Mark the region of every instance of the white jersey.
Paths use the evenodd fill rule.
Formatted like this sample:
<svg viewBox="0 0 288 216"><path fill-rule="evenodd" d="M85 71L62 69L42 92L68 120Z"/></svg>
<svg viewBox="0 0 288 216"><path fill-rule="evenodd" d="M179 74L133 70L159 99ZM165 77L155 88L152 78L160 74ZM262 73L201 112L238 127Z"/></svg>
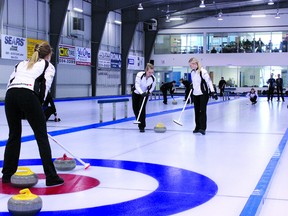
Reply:
<svg viewBox="0 0 288 216"><path fill-rule="evenodd" d="M138 72L135 79L135 88L134 92L137 94L141 94L149 90L149 93L152 93L154 91L156 84L156 79L154 75L146 79L145 72L141 71L143 72Z"/></svg>
<svg viewBox="0 0 288 216"><path fill-rule="evenodd" d="M193 86L193 95L198 96L198 95L202 95L204 93L201 90L201 80L200 71L196 71L194 69L191 73L191 77ZM211 92L215 92L214 89L213 84L207 71L203 68L201 68L201 70L202 78L206 81L207 85Z"/></svg>
<svg viewBox="0 0 288 216"><path fill-rule="evenodd" d="M55 69L53 65L50 63L45 61L44 59L39 59L39 61L35 63L31 69L27 69L27 67L29 60L25 60L17 64L14 68L14 70L10 77L7 87L8 89L15 88L25 88L29 89L34 92L41 97L39 98L44 101L51 87L54 77L55 73ZM44 73L45 65L48 63L48 66ZM41 87L40 88L39 83L41 83Z"/></svg>

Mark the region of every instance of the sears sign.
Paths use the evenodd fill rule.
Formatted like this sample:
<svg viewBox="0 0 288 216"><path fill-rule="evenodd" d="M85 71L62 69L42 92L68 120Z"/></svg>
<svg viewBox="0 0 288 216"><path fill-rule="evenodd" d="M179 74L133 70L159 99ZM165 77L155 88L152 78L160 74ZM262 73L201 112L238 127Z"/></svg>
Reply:
<svg viewBox="0 0 288 216"><path fill-rule="evenodd" d="M3 59L7 59L22 60L26 59L27 54L26 43L26 38L19 37L15 36L1 34L1 56Z"/></svg>

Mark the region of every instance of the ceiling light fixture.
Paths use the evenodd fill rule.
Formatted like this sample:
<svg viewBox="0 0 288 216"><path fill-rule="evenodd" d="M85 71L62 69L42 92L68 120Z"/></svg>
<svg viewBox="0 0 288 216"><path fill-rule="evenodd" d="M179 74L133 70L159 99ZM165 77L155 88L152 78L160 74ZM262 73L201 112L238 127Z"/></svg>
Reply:
<svg viewBox="0 0 288 216"><path fill-rule="evenodd" d="M82 0L75 0L71 3L73 3L73 10L81 13L83 12Z"/></svg>
<svg viewBox="0 0 288 216"><path fill-rule="evenodd" d="M224 14L221 12L219 12L217 18L219 21L222 21L223 19L222 15Z"/></svg>
<svg viewBox="0 0 288 216"><path fill-rule="evenodd" d="M280 16L278 8L275 16L276 19L278 19L280 18Z"/></svg>
<svg viewBox="0 0 288 216"><path fill-rule="evenodd" d="M118 20L115 20L114 23L120 25L122 24L122 22Z"/></svg>
<svg viewBox="0 0 288 216"><path fill-rule="evenodd" d="M180 21L184 19L181 17L172 17L171 16L170 21Z"/></svg>
<svg viewBox="0 0 288 216"><path fill-rule="evenodd" d="M264 14L256 14L251 16L253 18L263 18L267 16Z"/></svg>
<svg viewBox="0 0 288 216"><path fill-rule="evenodd" d="M199 6L201 8L205 8L206 7L204 1L205 0L201 0L201 2Z"/></svg>
<svg viewBox="0 0 288 216"><path fill-rule="evenodd" d="M137 9L141 11L142 10L144 9L141 2L140 4L139 2L138 8Z"/></svg>
<svg viewBox="0 0 288 216"><path fill-rule="evenodd" d="M268 5L274 5L274 4L273 0L269 0L268 3Z"/></svg>
<svg viewBox="0 0 288 216"><path fill-rule="evenodd" d="M170 22L171 20L170 19L170 15L168 15L170 14L166 15L166 19L165 22Z"/></svg>

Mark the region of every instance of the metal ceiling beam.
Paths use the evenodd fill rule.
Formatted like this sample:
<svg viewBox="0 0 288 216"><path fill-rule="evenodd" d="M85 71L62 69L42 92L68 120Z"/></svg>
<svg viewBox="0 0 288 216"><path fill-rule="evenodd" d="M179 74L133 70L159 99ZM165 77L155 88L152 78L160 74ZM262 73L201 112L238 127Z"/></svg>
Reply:
<svg viewBox="0 0 288 216"><path fill-rule="evenodd" d="M2 19L3 13L5 0L0 0L0 23L4 23L2 21L3 17ZM1 28L3 27L1 26L0 26Z"/></svg>
<svg viewBox="0 0 288 216"><path fill-rule="evenodd" d="M128 56L130 49L132 41L138 22L135 18L137 16L137 12L134 11L136 10L122 10L122 14L121 35L121 95L125 95L126 94L127 76Z"/></svg>
<svg viewBox="0 0 288 216"><path fill-rule="evenodd" d="M107 5L106 1L98 1L94 0L92 3L91 10L91 15L92 13L91 20L91 67L91 87L92 91L91 93L93 97L96 96L97 73L98 69L97 65L98 63L98 54L103 34L106 24L109 13L110 12L106 9Z"/></svg>
<svg viewBox="0 0 288 216"><path fill-rule="evenodd" d="M50 0L50 15L49 20L50 18L49 27L50 31L49 34L49 38L50 44L54 51L55 51L51 58L51 62L54 66L56 71L57 71L57 63L59 53L58 52L59 43L62 32L65 19L69 3L69 0L60 0L62 1L54 0ZM56 91L56 87L57 73L56 73L51 89L52 96L55 97Z"/></svg>
<svg viewBox="0 0 288 216"><path fill-rule="evenodd" d="M144 55L145 67L147 63L150 62L151 59L150 58L152 53L153 47L158 33L157 29L156 31L152 31L146 30L145 33L145 42L144 51Z"/></svg>

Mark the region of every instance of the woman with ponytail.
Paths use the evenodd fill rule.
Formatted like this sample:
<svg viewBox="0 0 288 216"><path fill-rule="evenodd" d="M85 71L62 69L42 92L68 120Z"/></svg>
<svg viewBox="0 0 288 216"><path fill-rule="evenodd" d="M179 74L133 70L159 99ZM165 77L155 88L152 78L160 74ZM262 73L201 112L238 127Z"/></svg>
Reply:
<svg viewBox="0 0 288 216"><path fill-rule="evenodd" d="M21 138L22 126L21 121L24 115L33 131L36 139L46 178L46 186L55 186L63 184L64 180L58 176L52 160L52 155L47 133L46 120L42 109L42 105L52 84L55 73L55 68L50 62L52 51L52 47L46 42L36 45L31 59L25 60L19 63L15 66L8 83L5 99L5 111L9 129L9 137L5 149L4 156L2 183L9 183L11 177L17 170L19 159L21 144Z"/></svg>
<svg viewBox="0 0 288 216"><path fill-rule="evenodd" d="M192 57L189 61L189 65L191 69L191 75L193 90L194 103L195 121L195 128L192 133L200 133L203 135L207 134L206 133L207 121L207 113L206 115L208 101L209 99L209 89L213 99L217 100L219 98L218 97L214 89L213 84L208 73L206 69L202 68L201 64L198 59Z"/></svg>

